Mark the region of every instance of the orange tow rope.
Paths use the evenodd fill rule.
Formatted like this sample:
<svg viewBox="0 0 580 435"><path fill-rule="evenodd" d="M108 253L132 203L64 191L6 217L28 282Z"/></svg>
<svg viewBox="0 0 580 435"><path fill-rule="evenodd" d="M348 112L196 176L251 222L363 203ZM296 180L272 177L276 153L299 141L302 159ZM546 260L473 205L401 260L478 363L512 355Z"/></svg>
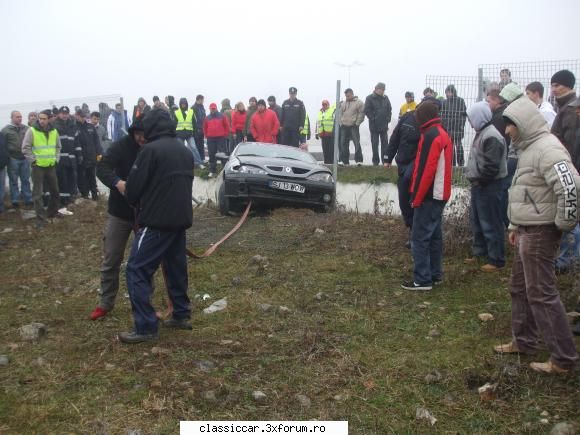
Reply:
<svg viewBox="0 0 580 435"><path fill-rule="evenodd" d="M203 254L199 255L186 248L186 255L191 258L198 259L209 257L222 244L234 234L236 233L246 220L251 208L252 202L250 201L240 219L236 225L224 236L217 242L208 248ZM159 319L167 319L171 316L173 309L173 304L169 296L169 292L167 292L167 301L166 299L167 309L163 312L157 312L156 314ZM166 288L167 288L167 280L165 266L162 262L161 267L163 276Z"/></svg>

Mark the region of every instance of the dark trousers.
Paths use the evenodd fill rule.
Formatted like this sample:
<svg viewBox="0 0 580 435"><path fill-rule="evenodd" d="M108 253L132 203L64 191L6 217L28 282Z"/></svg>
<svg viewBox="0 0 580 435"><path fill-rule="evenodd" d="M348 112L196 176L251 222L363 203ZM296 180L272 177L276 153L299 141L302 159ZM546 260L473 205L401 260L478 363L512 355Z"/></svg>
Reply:
<svg viewBox="0 0 580 435"><path fill-rule="evenodd" d="M223 137L207 137L207 144L209 159L209 169L211 173L216 173L217 162L216 157L216 153L221 150L225 147L226 139Z"/></svg>
<svg viewBox="0 0 580 435"><path fill-rule="evenodd" d="M412 162L407 164L398 164L398 179L397 183L399 203L400 210L406 226L411 229L413 224L414 209L410 206L411 196L409 190L412 178L414 165Z"/></svg>
<svg viewBox="0 0 580 435"><path fill-rule="evenodd" d="M187 294L188 284L186 248L186 235L185 230L171 231L161 231L146 227L139 230L133 242L130 256L128 262L126 272L127 284L132 307L136 334L153 334L158 332L158 321L155 310L151 302L153 291L152 278L159 265L163 263L168 293L173 306L173 319L189 319L191 315L190 301Z"/></svg>
<svg viewBox="0 0 580 435"><path fill-rule="evenodd" d="M361 147L360 142L360 132L358 126L340 126L340 146L339 159L343 164L347 165L349 164L350 150L349 152L350 144L351 139L354 143L355 151L355 163L363 163L363 156Z"/></svg>
<svg viewBox="0 0 580 435"><path fill-rule="evenodd" d="M78 187L81 194L83 198L88 198L89 192L93 200L97 199L96 169L96 166L85 166L81 165L77 168L79 169L78 180Z"/></svg>
<svg viewBox="0 0 580 435"><path fill-rule="evenodd" d="M204 136L203 132L196 132L194 136L195 144L196 147L200 156L202 163L205 159L204 140Z"/></svg>
<svg viewBox="0 0 580 435"><path fill-rule="evenodd" d="M371 141L373 154L372 161L374 165L378 165L380 162L384 162L386 151L388 144L387 130L379 132L371 130ZM380 142L380 158L379 155L379 140Z"/></svg>
<svg viewBox="0 0 580 435"><path fill-rule="evenodd" d="M57 167L57 176L59 188L60 196L60 201L61 205L66 206L70 203L73 196L76 190L76 180L74 162L68 162L66 166L60 163Z"/></svg>
<svg viewBox="0 0 580 435"><path fill-rule="evenodd" d="M505 264L505 227L503 219L503 208L502 200L504 192L504 178L490 182L484 186L480 185L472 185L471 192L471 227L473 235L473 240L472 251L474 256L481 257L487 257L489 263L498 267L503 267Z"/></svg>
<svg viewBox="0 0 580 435"><path fill-rule="evenodd" d="M323 155L323 159L325 164L334 164L334 134L329 136L324 136L320 137L322 145Z"/></svg>
<svg viewBox="0 0 580 435"><path fill-rule="evenodd" d="M414 279L415 283L423 285L432 283L442 279L442 264L443 250L442 227L442 213L446 202L432 199L426 199L420 207L414 209L413 223L411 234L411 247L414 264Z"/></svg>
<svg viewBox="0 0 580 435"><path fill-rule="evenodd" d="M463 134L460 132L453 132L453 130L450 134L450 138L452 139L453 149L453 166L464 166L464 150L462 144Z"/></svg>
<svg viewBox="0 0 580 435"><path fill-rule="evenodd" d="M282 144L291 146L298 147L300 142L300 133L297 127L296 128L292 127L284 127L282 131Z"/></svg>
<svg viewBox="0 0 580 435"><path fill-rule="evenodd" d="M234 149L239 143L243 142L244 138L243 132L241 131L237 131L235 135L235 142Z"/></svg>
<svg viewBox="0 0 580 435"><path fill-rule="evenodd" d="M507 175L504 179L503 193L502 200L502 216L506 229L509 225L509 220L507 212L508 210L509 196L508 192L512 182L513 177L517 168L518 158L507 158Z"/></svg>
<svg viewBox="0 0 580 435"><path fill-rule="evenodd" d="M44 167L40 167L33 163L32 168L32 179L33 185L32 198L34 205L37 218L42 219L51 218L56 216L59 206L59 194L57 177L56 172L56 166ZM48 208L46 213L43 206L43 186L47 187L49 194Z"/></svg>
<svg viewBox="0 0 580 435"><path fill-rule="evenodd" d="M120 267L122 263L127 242L133 229L133 222L116 217L109 214L107 221L103 238L103 260L101 270L101 298L99 306L107 311L112 310L114 306L119 287L119 279Z"/></svg>
<svg viewBox="0 0 580 435"><path fill-rule="evenodd" d="M567 317L557 289L554 262L561 236L561 232L553 225L518 227L515 253L511 277L510 289L512 304L512 329L514 341L522 352L532 352L538 347L538 339L540 335L551 355L551 360L559 367L566 369L573 368L578 358Z"/></svg>

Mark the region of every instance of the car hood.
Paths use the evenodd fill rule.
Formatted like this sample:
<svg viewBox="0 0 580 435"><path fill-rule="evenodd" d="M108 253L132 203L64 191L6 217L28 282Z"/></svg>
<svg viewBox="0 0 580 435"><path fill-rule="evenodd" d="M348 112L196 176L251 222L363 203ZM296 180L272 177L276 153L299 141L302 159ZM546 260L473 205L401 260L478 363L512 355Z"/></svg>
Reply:
<svg viewBox="0 0 580 435"><path fill-rule="evenodd" d="M233 159L237 159L241 165L250 165L259 167L271 175L280 177L306 178L314 173L321 172L332 174L332 172L325 166L318 164L282 158L263 157L253 156L235 156L227 163L232 164Z"/></svg>

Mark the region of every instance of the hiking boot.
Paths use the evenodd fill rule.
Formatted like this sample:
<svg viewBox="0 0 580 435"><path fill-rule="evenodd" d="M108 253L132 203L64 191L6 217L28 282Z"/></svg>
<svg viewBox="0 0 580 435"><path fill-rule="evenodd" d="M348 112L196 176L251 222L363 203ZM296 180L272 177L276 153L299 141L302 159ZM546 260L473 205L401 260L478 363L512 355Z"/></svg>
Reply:
<svg viewBox="0 0 580 435"><path fill-rule="evenodd" d="M537 372L548 374L568 374L572 370L562 368L553 363L550 359L544 363L538 362L534 362L530 363L530 368Z"/></svg>
<svg viewBox="0 0 580 435"><path fill-rule="evenodd" d="M120 342L127 344L135 344L143 342L155 341L159 338L157 333L151 334L139 334L134 331L130 332L122 332L118 334L118 338Z"/></svg>
<svg viewBox="0 0 580 435"><path fill-rule="evenodd" d="M163 322L163 326L169 328L187 330L193 330L192 325L188 319L176 319L172 318Z"/></svg>
<svg viewBox="0 0 580 435"><path fill-rule="evenodd" d="M418 284L413 281L402 282L401 286L403 289L415 291L428 291L432 290L432 285L430 284Z"/></svg>
<svg viewBox="0 0 580 435"><path fill-rule="evenodd" d="M90 315L90 319L92 320L96 320L104 317L107 315L108 311L100 307L96 307Z"/></svg>
<svg viewBox="0 0 580 435"><path fill-rule="evenodd" d="M496 266L492 264L486 264L482 266L481 265L480 269L482 272L491 273L495 272L500 271L502 267Z"/></svg>
<svg viewBox="0 0 580 435"><path fill-rule="evenodd" d="M514 342L511 342L506 344L502 344L494 346L494 350L496 353L503 354L515 354L522 353Z"/></svg>

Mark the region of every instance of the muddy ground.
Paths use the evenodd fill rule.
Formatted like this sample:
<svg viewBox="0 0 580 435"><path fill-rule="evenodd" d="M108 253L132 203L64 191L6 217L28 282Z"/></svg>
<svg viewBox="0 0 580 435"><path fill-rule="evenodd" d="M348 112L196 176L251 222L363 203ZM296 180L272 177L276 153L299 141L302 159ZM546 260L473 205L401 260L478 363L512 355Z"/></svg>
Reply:
<svg viewBox="0 0 580 435"><path fill-rule="evenodd" d="M509 267L499 274L485 275L461 262L468 253L465 228L448 225L444 284L427 294L407 294L398 285L411 274L410 254L404 247L406 232L398 219L380 215L319 214L306 210L277 210L270 214L253 214L245 225L211 257L189 262L190 294L193 304L193 332L161 330L158 343L129 346L118 343L116 334L131 327L131 313L123 276L115 310L103 321L91 322L87 317L98 301L102 230L106 214L106 202L75 205L74 216L60 219L38 232L16 212L0 215L0 324L0 355L6 355L8 363L0 366L0 433L95 433L124 434L132 430L144 434L178 433L179 420L348 420L352 434L421 433L548 433L557 422L580 424L578 401L580 376L545 377L528 370L529 357L494 356L490 346L510 339ZM195 226L188 236L190 248L200 253L232 227L238 219L221 217L206 207L195 211ZM18 328L32 322L45 323L48 333L36 342L23 341ZM558 282L568 309L573 307L574 276L562 276ZM476 389L488 382L499 384L491 400L482 400ZM208 315L201 311L224 296L229 306L223 311ZM434 425L416 418L417 407L427 408L437 420ZM163 283L157 275L155 305L164 308ZM477 315L485 312L493 314L494 320L484 323ZM260 390L267 397L256 401L252 392Z"/></svg>

